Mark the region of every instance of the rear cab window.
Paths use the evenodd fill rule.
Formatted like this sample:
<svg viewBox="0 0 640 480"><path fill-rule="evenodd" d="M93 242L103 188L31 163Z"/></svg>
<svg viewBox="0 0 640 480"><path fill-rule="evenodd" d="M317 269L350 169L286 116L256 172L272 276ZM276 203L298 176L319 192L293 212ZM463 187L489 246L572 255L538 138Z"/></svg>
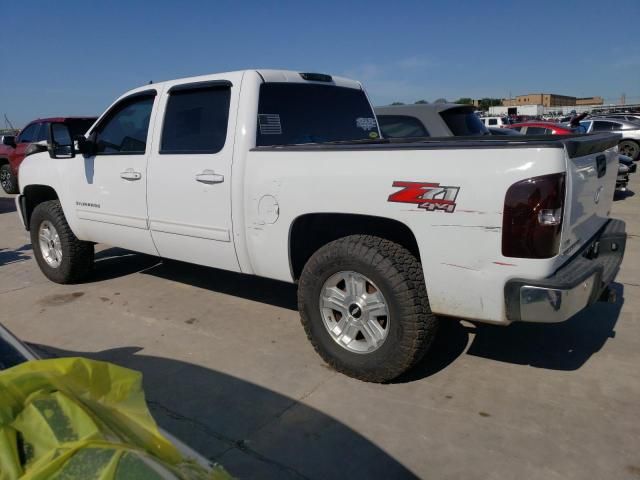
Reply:
<svg viewBox="0 0 640 480"><path fill-rule="evenodd" d="M414 117L403 115L379 115L377 118L383 137L388 138L428 137L429 133L420 120Z"/></svg>
<svg viewBox="0 0 640 480"><path fill-rule="evenodd" d="M440 115L454 136L479 136L488 134L488 131L481 120L478 118L473 109L466 107L459 107L441 111ZM497 119L489 119L490 126L492 120L497 123Z"/></svg>
<svg viewBox="0 0 640 480"><path fill-rule="evenodd" d="M375 116L364 91L359 89L329 85L302 83L282 83L273 82L261 84L258 110L256 146L287 145L365 140L377 140L380 134Z"/></svg>

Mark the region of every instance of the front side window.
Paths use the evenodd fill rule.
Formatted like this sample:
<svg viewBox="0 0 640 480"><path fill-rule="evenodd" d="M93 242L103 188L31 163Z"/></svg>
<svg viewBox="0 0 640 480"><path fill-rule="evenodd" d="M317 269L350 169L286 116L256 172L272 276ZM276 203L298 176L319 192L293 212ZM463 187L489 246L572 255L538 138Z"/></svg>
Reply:
<svg viewBox="0 0 640 480"><path fill-rule="evenodd" d="M456 107L440 112L440 115L454 136L479 136L489 134L486 128L478 118L473 109L466 107ZM497 119L489 119L489 125L497 125Z"/></svg>
<svg viewBox="0 0 640 480"><path fill-rule="evenodd" d="M338 87L331 85L291 83L263 83L260 89L256 145L263 146L302 144L377 139L380 135L375 116L364 92L360 89Z"/></svg>
<svg viewBox="0 0 640 480"><path fill-rule="evenodd" d="M423 124L417 118L403 115L379 115L377 118L383 137L388 138L426 137L430 135L429 134Z"/></svg>
<svg viewBox="0 0 640 480"><path fill-rule="evenodd" d="M124 100L110 111L107 116L95 130L97 134L97 154L145 154L147 137L151 113L155 95L139 95Z"/></svg>
<svg viewBox="0 0 640 480"><path fill-rule="evenodd" d="M38 132L39 128L39 124L31 124L22 131L19 137L18 143L29 143L34 142L37 137Z"/></svg>
<svg viewBox="0 0 640 480"><path fill-rule="evenodd" d="M167 104L162 134L160 153L216 153L223 149L226 139L230 104L231 88L227 86L181 90L171 92Z"/></svg>

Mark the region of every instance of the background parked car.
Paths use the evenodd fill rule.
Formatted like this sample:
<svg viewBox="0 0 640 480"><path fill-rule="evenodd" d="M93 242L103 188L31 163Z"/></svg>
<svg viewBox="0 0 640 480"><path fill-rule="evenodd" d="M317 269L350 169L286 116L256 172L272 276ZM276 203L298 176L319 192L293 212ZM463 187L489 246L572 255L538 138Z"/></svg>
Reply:
<svg viewBox="0 0 640 480"><path fill-rule="evenodd" d="M580 121L580 125L585 128L586 133L611 132L622 134L622 139L619 143L619 150L621 154L628 156L637 161L640 156L640 124L624 120L615 120L604 118L588 118L588 119Z"/></svg>
<svg viewBox="0 0 640 480"><path fill-rule="evenodd" d="M416 104L412 105L402 105L375 107L375 111L383 138L432 137L461 136L477 136L490 134L486 128L475 113L475 107L457 104Z"/></svg>
<svg viewBox="0 0 640 480"><path fill-rule="evenodd" d="M49 127L50 123L62 123L68 125L70 131L73 136L84 134L95 121L97 117L57 117L51 118L38 119L31 122L15 137L9 136L4 136L0 145L0 184L5 192L11 194L18 193L19 189L18 184L18 172L19 166L26 155L26 149L32 143L47 140Z"/></svg>
<svg viewBox="0 0 640 480"><path fill-rule="evenodd" d="M508 128L501 128L491 127L487 129L491 135L506 136L518 136L523 134L517 130Z"/></svg>
<svg viewBox="0 0 640 480"><path fill-rule="evenodd" d="M518 131L526 135L544 135L551 134L562 135L578 133L575 128L566 125L562 125L554 122L533 121L531 122L524 122L510 125L505 128Z"/></svg>
<svg viewBox="0 0 640 480"><path fill-rule="evenodd" d="M507 126L511 123L508 117L490 116L492 117L481 117L481 120L485 126L490 127L494 127L503 128Z"/></svg>
<svg viewBox="0 0 640 480"><path fill-rule="evenodd" d="M626 114L611 114L597 115L593 115L589 118L595 119L596 118L605 118L613 120L623 120L635 122L640 122L640 113L636 114L624 113Z"/></svg>

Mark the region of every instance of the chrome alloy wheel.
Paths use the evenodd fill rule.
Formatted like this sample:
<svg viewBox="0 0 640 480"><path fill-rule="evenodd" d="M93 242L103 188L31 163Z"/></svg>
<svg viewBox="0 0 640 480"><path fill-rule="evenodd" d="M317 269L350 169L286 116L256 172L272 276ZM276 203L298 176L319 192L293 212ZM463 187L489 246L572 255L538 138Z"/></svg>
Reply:
<svg viewBox="0 0 640 480"><path fill-rule="evenodd" d="M381 347L388 335L390 319L388 305L380 289L367 277L356 272L348 271L342 271L333 275L324 283L320 295L320 310L324 325L335 342L346 350L355 353L370 353Z"/></svg>
<svg viewBox="0 0 640 480"><path fill-rule="evenodd" d="M59 267L62 261L62 248L60 239L57 231L50 221L43 221L40 225L38 234L40 250L44 259L49 266L53 268Z"/></svg>

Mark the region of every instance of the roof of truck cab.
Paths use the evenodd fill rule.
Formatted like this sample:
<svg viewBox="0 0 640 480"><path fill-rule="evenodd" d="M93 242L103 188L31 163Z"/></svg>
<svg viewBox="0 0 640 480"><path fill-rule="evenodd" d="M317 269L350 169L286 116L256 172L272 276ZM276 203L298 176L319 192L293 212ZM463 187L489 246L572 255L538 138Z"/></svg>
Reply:
<svg viewBox="0 0 640 480"><path fill-rule="evenodd" d="M247 72L256 72L266 83L306 83L330 85L358 89L362 89L361 83L355 80L329 74L332 78L331 82L316 81L302 79L301 72L288 70L264 69L248 69L235 71L205 74L197 76L180 78L151 83L134 88L125 93L125 95L159 87L169 84L175 85L182 84L204 82L214 80L224 80L224 76L236 76L241 75Z"/></svg>

